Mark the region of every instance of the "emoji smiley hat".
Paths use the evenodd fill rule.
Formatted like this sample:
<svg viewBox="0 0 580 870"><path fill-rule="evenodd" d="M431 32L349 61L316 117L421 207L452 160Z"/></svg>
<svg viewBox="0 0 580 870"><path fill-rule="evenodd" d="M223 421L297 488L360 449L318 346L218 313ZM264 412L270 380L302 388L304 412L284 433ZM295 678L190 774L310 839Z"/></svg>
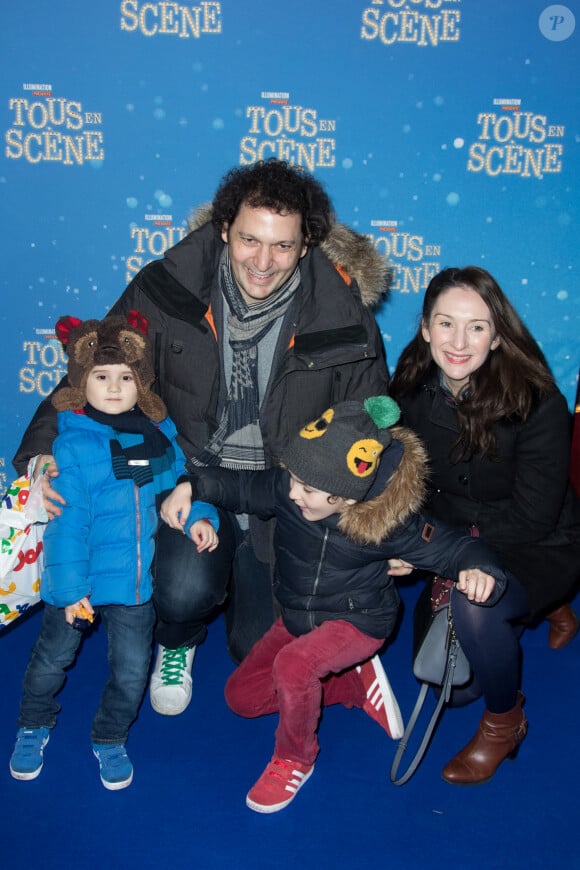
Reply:
<svg viewBox="0 0 580 870"><path fill-rule="evenodd" d="M400 409L394 400L385 396L375 396L364 400L351 400L336 405L328 409L316 420L304 426L292 440L282 455L283 464L303 483L328 493L359 501L365 497L376 476L382 453L392 443L392 435L389 428L397 422L400 416Z"/></svg>

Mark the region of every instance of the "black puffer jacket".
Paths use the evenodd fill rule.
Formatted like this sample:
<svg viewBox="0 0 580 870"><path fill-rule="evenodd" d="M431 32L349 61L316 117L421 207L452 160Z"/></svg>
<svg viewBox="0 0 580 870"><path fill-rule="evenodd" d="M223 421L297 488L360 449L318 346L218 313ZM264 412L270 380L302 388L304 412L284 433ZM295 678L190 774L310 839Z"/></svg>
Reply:
<svg viewBox="0 0 580 870"><path fill-rule="evenodd" d="M302 280L296 302L285 318L266 395L261 406L260 421L268 465L273 462L299 427L336 402L387 392L389 380L382 339L372 312L387 291L389 267L367 239L341 224L334 224L330 235L320 248L311 248L300 262ZM149 322L149 332L155 352L156 386L179 433L179 443L188 457L205 447L217 425L220 401L224 398L226 388L217 338L221 322L221 297L217 285L218 264L224 243L209 220L211 213L207 207L196 215L191 232L162 258L143 267L109 313L126 315L133 308L143 313ZM13 463L19 471L25 470L29 457L50 451L56 432L56 416L49 400L44 400L25 434Z"/></svg>
<svg viewBox="0 0 580 870"><path fill-rule="evenodd" d="M569 481L570 433L570 414L562 393L556 392L538 403L525 423L505 421L496 425L498 461L477 456L467 461L451 464L449 458L450 450L459 433L459 424L454 403L441 388L436 374L431 374L413 395L397 398L402 408L404 422L420 435L429 452L431 472L427 508L434 516L466 532L475 525L489 544L501 555L503 562L526 589L530 607L529 621L534 622L543 614L574 594L580 578L580 501L575 495Z"/></svg>
<svg viewBox="0 0 580 870"><path fill-rule="evenodd" d="M286 628L295 635L306 633L326 620L344 619L371 637L387 638L393 630L400 600L394 582L387 572L386 559L393 557L403 558L418 568L433 571L455 579L463 568L478 567L496 577L496 589L487 604L492 605L504 592L507 576L494 553L480 540L459 534L440 523L432 523L418 511L424 494L425 452L415 435L399 426L393 429L394 442L383 456L376 481L366 499L323 521L308 522L289 498L289 472L276 468L265 472L231 472L221 469L197 470L191 480L195 497L233 511L254 512L264 519L277 516L274 540L275 562L274 590Z"/></svg>

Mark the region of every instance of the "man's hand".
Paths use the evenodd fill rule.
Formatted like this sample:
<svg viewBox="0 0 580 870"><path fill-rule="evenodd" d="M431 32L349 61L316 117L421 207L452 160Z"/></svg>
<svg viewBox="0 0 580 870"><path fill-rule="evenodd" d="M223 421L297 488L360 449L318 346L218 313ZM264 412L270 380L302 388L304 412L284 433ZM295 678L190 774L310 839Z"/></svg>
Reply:
<svg viewBox="0 0 580 870"><path fill-rule="evenodd" d="M52 486L51 483L52 479L57 477L59 473L57 466L52 455L39 455L36 460L33 476L35 481L41 473L42 477L42 482L41 486L44 506L50 520L62 514L62 509L59 505L67 504L65 500Z"/></svg>

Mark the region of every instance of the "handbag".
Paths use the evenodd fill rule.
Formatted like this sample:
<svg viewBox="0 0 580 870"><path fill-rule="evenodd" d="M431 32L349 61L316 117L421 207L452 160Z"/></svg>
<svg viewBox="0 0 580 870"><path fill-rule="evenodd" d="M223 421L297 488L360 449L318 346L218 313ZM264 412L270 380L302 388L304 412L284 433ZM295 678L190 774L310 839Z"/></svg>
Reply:
<svg viewBox="0 0 580 870"><path fill-rule="evenodd" d="M0 503L0 631L6 628L31 607L40 602L40 583L43 566L43 534L47 517L42 504L42 474L31 484L33 465L31 461L26 474L18 478L9 486Z"/></svg>
<svg viewBox="0 0 580 870"><path fill-rule="evenodd" d="M434 577L431 587L427 586L417 601L414 616L414 640L413 673L421 683L416 703L398 747L390 772L391 783L399 786L405 784L415 772L425 754L444 707L448 703L453 686L465 685L471 677L471 668L458 640L453 626L451 601L454 582L448 578ZM404 774L397 778L399 766L431 686L440 686L438 702L427 725L418 749Z"/></svg>

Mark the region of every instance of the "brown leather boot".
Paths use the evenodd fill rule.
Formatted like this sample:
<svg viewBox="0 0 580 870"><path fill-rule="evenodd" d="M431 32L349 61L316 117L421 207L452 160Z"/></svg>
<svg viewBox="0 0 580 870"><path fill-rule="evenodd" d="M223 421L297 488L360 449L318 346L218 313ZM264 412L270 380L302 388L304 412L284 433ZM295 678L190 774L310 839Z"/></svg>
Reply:
<svg viewBox="0 0 580 870"><path fill-rule="evenodd" d="M546 618L550 625L549 632L549 646L555 650L560 649L566 645L574 638L578 631L579 627L579 620L575 613L569 604L565 604L547 615Z"/></svg>
<svg viewBox="0 0 580 870"><path fill-rule="evenodd" d="M442 778L452 784L464 785L483 784L492 778L501 762L507 757L514 758L519 745L527 734L527 721L522 706L525 700L522 693L518 692L517 704L509 711L502 714L494 714L486 710L480 722L478 730L473 738L445 767L442 772Z"/></svg>

